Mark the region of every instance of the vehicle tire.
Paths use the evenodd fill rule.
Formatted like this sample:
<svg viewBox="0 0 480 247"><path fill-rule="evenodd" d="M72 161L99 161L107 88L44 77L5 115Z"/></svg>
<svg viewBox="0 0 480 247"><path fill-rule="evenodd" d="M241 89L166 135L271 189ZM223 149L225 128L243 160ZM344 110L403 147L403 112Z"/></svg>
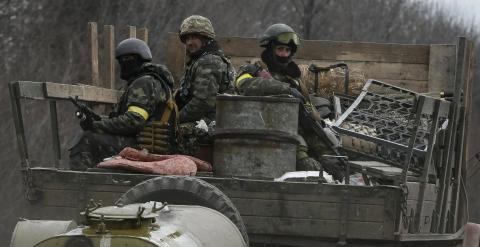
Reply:
<svg viewBox="0 0 480 247"><path fill-rule="evenodd" d="M221 191L213 185L195 177L183 176L160 176L155 178L144 181L131 188L120 197L116 202L124 205L134 203L153 201L166 202L170 204L189 205L197 205L207 207L215 210L223 214L235 224L240 231L248 246L249 241L245 225L238 211L230 199Z"/></svg>

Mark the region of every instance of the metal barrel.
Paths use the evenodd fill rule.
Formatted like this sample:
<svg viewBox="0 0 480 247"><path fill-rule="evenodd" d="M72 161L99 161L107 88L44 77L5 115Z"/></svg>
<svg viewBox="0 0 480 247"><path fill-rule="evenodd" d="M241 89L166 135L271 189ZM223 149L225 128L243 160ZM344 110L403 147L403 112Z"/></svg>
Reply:
<svg viewBox="0 0 480 247"><path fill-rule="evenodd" d="M31 247L48 238L61 234L65 233L77 227L77 224L73 221L65 221L43 220L30 220L22 219L17 223L11 238L10 247Z"/></svg>
<svg viewBox="0 0 480 247"><path fill-rule="evenodd" d="M214 137L214 152L213 156L214 172L221 176L230 176L266 178L273 178L281 176L286 172L295 171L297 143L300 143L300 138L297 134L298 122L299 101L293 98L283 97L231 96L219 95L217 100L216 123Z"/></svg>

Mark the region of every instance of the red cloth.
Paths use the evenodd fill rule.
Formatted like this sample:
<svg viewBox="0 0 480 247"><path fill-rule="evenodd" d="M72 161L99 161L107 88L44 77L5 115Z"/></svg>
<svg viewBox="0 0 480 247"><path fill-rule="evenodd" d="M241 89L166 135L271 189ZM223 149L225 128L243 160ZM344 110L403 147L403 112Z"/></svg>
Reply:
<svg viewBox="0 0 480 247"><path fill-rule="evenodd" d="M122 150L119 155L98 164L97 167L102 168L119 168L132 171L145 173L165 175L195 175L197 171L212 171L212 167L209 163L191 156L183 155L164 155L150 154L142 151L127 147Z"/></svg>
<svg viewBox="0 0 480 247"><path fill-rule="evenodd" d="M144 173L164 175L195 175L197 170L195 163L191 160L187 158L181 157L176 157L168 159L161 161L143 162L139 161L134 161L127 159L120 157L122 156L117 156L113 158L102 162L97 165L97 167L102 168L119 168L131 171L139 172Z"/></svg>
<svg viewBox="0 0 480 247"><path fill-rule="evenodd" d="M122 157L133 161L141 161L145 162L156 161L162 161L168 159L170 159L176 157L184 157L189 159L195 162L198 171L212 172L212 166L211 164L207 162L191 156L185 155L160 155L143 152L139 150L133 149L135 148L126 147L118 154Z"/></svg>

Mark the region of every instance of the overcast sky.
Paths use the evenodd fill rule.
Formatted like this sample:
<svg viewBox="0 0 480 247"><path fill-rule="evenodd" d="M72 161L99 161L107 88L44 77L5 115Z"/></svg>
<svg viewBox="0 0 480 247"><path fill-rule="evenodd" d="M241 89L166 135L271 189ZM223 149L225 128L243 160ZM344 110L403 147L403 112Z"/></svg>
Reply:
<svg viewBox="0 0 480 247"><path fill-rule="evenodd" d="M428 0L432 2L438 3L444 6L445 10L454 16L463 19L468 24L474 22L477 26L478 31L480 28L480 0ZM419 0L422 1L427 1L425 0Z"/></svg>

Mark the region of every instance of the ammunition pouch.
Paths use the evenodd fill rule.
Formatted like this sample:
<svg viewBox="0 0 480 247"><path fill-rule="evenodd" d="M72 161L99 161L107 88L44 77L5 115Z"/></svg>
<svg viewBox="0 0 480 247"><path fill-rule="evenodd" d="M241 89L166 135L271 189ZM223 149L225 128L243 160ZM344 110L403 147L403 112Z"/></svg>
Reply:
<svg viewBox="0 0 480 247"><path fill-rule="evenodd" d="M178 116L179 112L175 101L171 98L166 102L166 106L164 111L161 116L160 120L153 121L146 124L144 128L137 136L137 142L140 147L149 151L149 153L160 154L169 154L173 151L176 144L176 138L178 130L177 123Z"/></svg>

